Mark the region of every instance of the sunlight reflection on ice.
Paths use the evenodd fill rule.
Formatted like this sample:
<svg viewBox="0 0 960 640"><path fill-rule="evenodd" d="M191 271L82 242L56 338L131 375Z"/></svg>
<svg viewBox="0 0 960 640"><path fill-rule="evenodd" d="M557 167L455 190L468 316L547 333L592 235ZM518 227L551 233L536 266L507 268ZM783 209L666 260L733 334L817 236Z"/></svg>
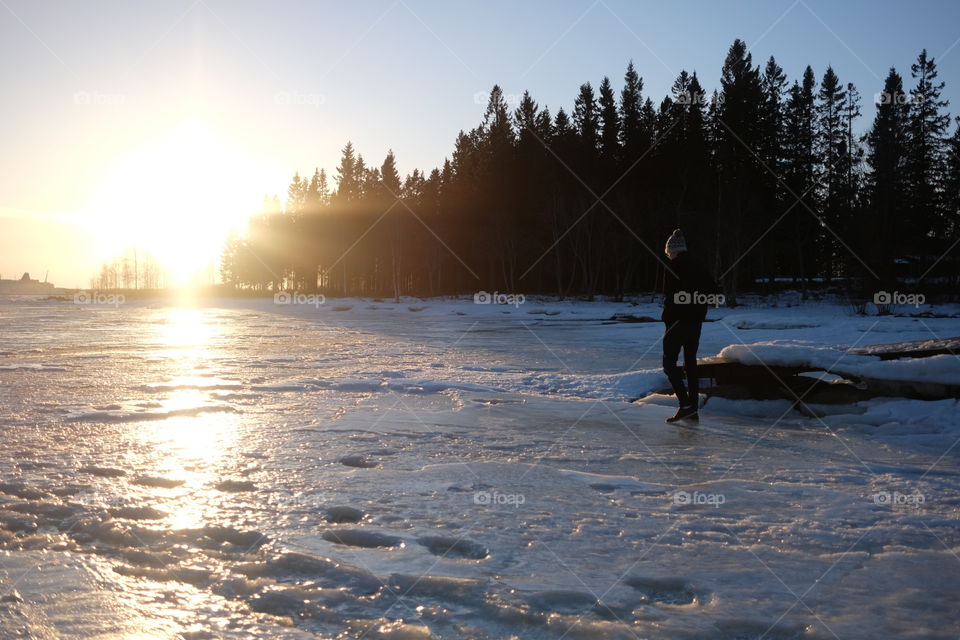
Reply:
<svg viewBox="0 0 960 640"><path fill-rule="evenodd" d="M196 366L204 357L208 356L213 344L220 336L221 324L212 322L207 310L185 307L176 307L164 310L156 325L157 331L157 345L159 350L155 355L183 360L182 366L185 369L190 365ZM181 375L189 375L193 370L182 370L174 373Z"/></svg>
<svg viewBox="0 0 960 640"><path fill-rule="evenodd" d="M231 414L201 413L197 415L174 415L164 420L140 425L138 434L146 449L153 456L154 475L185 480L184 486L175 493L175 503L166 522L173 529L204 526L216 504L216 491L211 488L218 481L224 460L228 458L237 444L238 416ZM216 354L223 325L211 320L209 311L191 308L166 308L157 327L157 355L162 355L167 363L168 380L153 387L166 392L160 403L163 411L173 413L207 407L218 408L203 387L227 385L229 381L197 375Z"/></svg>

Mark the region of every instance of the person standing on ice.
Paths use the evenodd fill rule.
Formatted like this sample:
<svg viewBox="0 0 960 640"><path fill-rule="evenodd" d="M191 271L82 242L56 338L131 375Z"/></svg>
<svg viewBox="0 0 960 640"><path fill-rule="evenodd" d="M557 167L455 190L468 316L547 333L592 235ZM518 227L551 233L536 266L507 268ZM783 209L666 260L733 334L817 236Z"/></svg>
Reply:
<svg viewBox="0 0 960 640"><path fill-rule="evenodd" d="M663 289L664 299L661 319L665 324L663 343L663 368L676 394L680 405L676 414L666 421L671 423L682 419L694 421L698 420L699 390L697 371L697 354L702 325L707 312L706 296L715 290L713 279L702 264L688 252L684 235L680 229L675 229L666 242L665 252L670 261L667 265ZM687 381L685 388L683 370L676 365L681 348L683 352Z"/></svg>

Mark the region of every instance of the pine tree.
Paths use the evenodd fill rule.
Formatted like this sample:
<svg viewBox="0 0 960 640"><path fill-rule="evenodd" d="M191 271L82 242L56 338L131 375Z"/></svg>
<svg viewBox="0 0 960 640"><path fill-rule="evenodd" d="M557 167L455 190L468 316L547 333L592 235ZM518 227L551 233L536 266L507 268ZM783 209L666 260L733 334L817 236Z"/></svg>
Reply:
<svg viewBox="0 0 960 640"><path fill-rule="evenodd" d="M910 94L908 128L909 152L905 169L907 177L907 190L909 197L908 213L910 221L918 232L914 248L919 253L926 253L924 238L929 236L944 235L946 230L942 212L943 194L945 137L950 120L949 114L940 112L948 105L948 101L940 98L945 83L936 81L938 74L934 59L928 57L924 48L911 68L911 76L918 82Z"/></svg>
<svg viewBox="0 0 960 640"><path fill-rule="evenodd" d="M821 233L817 249L817 258L822 267L822 273L828 278L834 277L834 266L842 247L835 239L844 213L844 195L841 191L840 183L846 172L845 124L842 112L846 97L846 92L832 67L828 66L821 82L815 107L815 126L816 132L815 149L819 162L819 190L818 199L821 204L821 220L826 229L826 233Z"/></svg>
<svg viewBox="0 0 960 640"><path fill-rule="evenodd" d="M573 125L569 117L563 108L560 108L557 113L554 119L553 130L553 139L557 147L562 149L567 150L576 134L576 130Z"/></svg>
<svg viewBox="0 0 960 640"><path fill-rule="evenodd" d="M790 88L785 109L784 182L787 188L786 202L789 212L781 223L789 230L791 236L788 269L792 276L802 278L805 287L809 278L817 275L816 251L821 229L815 217L819 208L815 187L818 179L816 149L815 109L814 95L815 79L812 68L807 66L800 83L795 82Z"/></svg>
<svg viewBox="0 0 960 640"><path fill-rule="evenodd" d="M355 150L351 142L347 142L342 152L340 164L337 168L337 175L336 179L338 186L335 196L338 202L347 202L359 199L360 193L360 183L362 176L362 164L358 160Z"/></svg>
<svg viewBox="0 0 960 640"><path fill-rule="evenodd" d="M385 197L392 201L400 195L401 181L396 167L395 156L391 148L386 156L381 166L379 174L381 182L385 191Z"/></svg>
<svg viewBox="0 0 960 640"><path fill-rule="evenodd" d="M372 170L367 167L362 155L358 153L355 168L357 184L357 192L356 199L361 200L367 196L378 193L379 187L379 169ZM373 175L372 171L376 171L377 175Z"/></svg>
<svg viewBox="0 0 960 640"><path fill-rule="evenodd" d="M621 91L619 108L620 132L620 141L628 162L637 157L649 147L649 139L644 135L647 133L642 114L643 99L642 95L643 81L636 72L632 60L628 65L624 78L624 86Z"/></svg>
<svg viewBox="0 0 960 640"><path fill-rule="evenodd" d="M903 89L902 78L892 67L886 77L873 125L866 137L868 151L867 163L871 170L868 180L870 227L873 231L870 235L870 242L861 244L860 250L871 265L871 271L882 281L874 285L882 286L891 284L895 275L894 260L909 248L904 245L920 231L911 227L906 218L908 191L904 170L908 162L909 118L908 98Z"/></svg>
<svg viewBox="0 0 960 640"><path fill-rule="evenodd" d="M518 106L513 113L513 121L517 134L518 140L527 145L532 142L540 145L543 138L543 134L549 136L549 132L538 131L542 125L540 118L539 106L527 90L525 91Z"/></svg>
<svg viewBox="0 0 960 640"><path fill-rule="evenodd" d="M574 103L573 122L582 142L585 154L593 154L598 148L598 133L599 125L596 99L591 84L588 82L580 86L580 91Z"/></svg>
<svg viewBox="0 0 960 640"><path fill-rule="evenodd" d="M483 138L489 154L499 156L508 153L514 142L514 134L511 123L507 102L500 87L496 84L492 90L489 98L481 128Z"/></svg>
<svg viewBox="0 0 960 640"><path fill-rule="evenodd" d="M782 68L777 64L775 59L772 55L767 62L761 80L763 95L762 122L761 142L758 151L764 162L774 174L779 175L782 152L779 138L782 132L784 116L784 95L787 84L787 80Z"/></svg>
<svg viewBox="0 0 960 640"><path fill-rule="evenodd" d="M861 167L863 156L863 151L858 138L854 134L854 122L862 115L860 94L853 83L847 83L844 102L841 109L841 116L843 124L843 150L840 157L838 169L838 197L840 205L847 214L846 220L841 222L838 232L847 239L856 231L856 215L860 205Z"/></svg>
<svg viewBox="0 0 960 640"><path fill-rule="evenodd" d="M390 275L395 301L399 303L401 292L401 268L402 254L401 219L404 212L395 204L400 195L401 180L397 171L394 153L390 148L377 174L380 182L383 201L391 203L385 210L390 212L390 225L391 233L390 246L391 266Z"/></svg>
<svg viewBox="0 0 960 640"><path fill-rule="evenodd" d="M600 84L598 105L599 109L600 133L600 154L611 166L620 157L620 121L615 96L609 78L605 76Z"/></svg>
<svg viewBox="0 0 960 640"><path fill-rule="evenodd" d="M653 233L648 220L650 208L647 204L651 201L652 161L650 155L652 140L653 107L645 102L642 94L643 80L636 72L634 65L630 60L624 76L624 85L620 93L619 114L620 128L621 160L616 173L622 179L614 196L622 203L624 220L643 237L646 229ZM618 270L623 276L620 289L625 288L626 283L641 266L642 260L637 258L631 238L625 237L621 234L614 239L617 246L617 253L629 256Z"/></svg>
<svg viewBox="0 0 960 640"><path fill-rule="evenodd" d="M845 125L842 115L842 110L846 97L846 93L832 67L828 66L822 79L815 108L816 118L815 122L816 134L815 148L821 163L821 185L825 211L833 206L836 195L837 167L842 150Z"/></svg>
<svg viewBox="0 0 960 640"><path fill-rule="evenodd" d="M761 79L763 98L759 127L759 138L757 152L766 170L762 175L762 182L758 185L765 200L762 226L770 229L762 245L753 250L761 255L764 274L771 278L785 275L789 271L784 259L791 254L792 238L788 223L784 219L784 213L793 201L781 183L785 157L783 141L785 114L785 99L787 77L772 55L766 63Z"/></svg>
<svg viewBox="0 0 960 640"><path fill-rule="evenodd" d="M947 145L947 152L945 186L945 215L947 222L946 226L948 233L947 237L952 240L960 239L960 116L956 120L956 126L954 132Z"/></svg>
<svg viewBox="0 0 960 640"><path fill-rule="evenodd" d="M651 145L655 143L659 132L656 127L656 111L652 101L648 96L645 100L641 110L641 122L642 130L641 139L649 142L642 150L642 153L646 153Z"/></svg>
<svg viewBox="0 0 960 640"><path fill-rule="evenodd" d="M705 94L695 71L690 78L686 93L691 97L682 114L683 120L681 155L682 161L682 196L680 200L681 211L690 211L694 216L690 221L698 226L708 223L705 217L708 210L709 195L713 185L709 172L709 161L705 122Z"/></svg>
<svg viewBox="0 0 960 640"><path fill-rule="evenodd" d="M718 157L721 189L720 200L722 207L718 213L717 234L718 262L725 265L724 287L728 300L736 305L736 293L740 274L749 264L744 264L740 254L750 245L753 237L767 230L761 226L762 199L754 191L755 185L761 182L764 169L758 161L755 150L760 144L760 111L763 99L759 70L752 65L752 57L743 41L736 39L729 49L721 73L722 100L718 110ZM757 256L748 256L752 262Z"/></svg>
<svg viewBox="0 0 960 640"><path fill-rule="evenodd" d="M297 171L294 175L287 192L287 199L285 211L289 216L296 217L303 213L306 205L308 192L308 181L300 177Z"/></svg>
<svg viewBox="0 0 960 640"><path fill-rule="evenodd" d="M321 208L327 204L329 196L329 188L326 175L325 170L321 169L316 169L310 180L305 198L307 211L313 213L318 212Z"/></svg>

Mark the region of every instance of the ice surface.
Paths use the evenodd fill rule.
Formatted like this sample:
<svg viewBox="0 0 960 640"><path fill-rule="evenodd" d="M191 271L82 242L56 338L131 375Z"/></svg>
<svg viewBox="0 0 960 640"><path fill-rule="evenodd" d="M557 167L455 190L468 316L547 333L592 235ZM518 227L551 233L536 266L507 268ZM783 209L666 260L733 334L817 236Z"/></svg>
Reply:
<svg viewBox="0 0 960 640"><path fill-rule="evenodd" d="M660 369L660 323L610 321L617 316L658 317L655 304L533 301L519 308L454 301L331 301L321 308L226 300L192 309L137 302L110 309L45 301L0 305L0 637L365 638L845 638L956 638L960 486L958 402L878 398L848 406L813 406L819 418L803 417L783 401L736 402L711 397L697 425L666 425L675 399L650 393L668 386ZM958 318L857 317L842 306L825 305L709 311L700 354L749 353L744 342L773 357L838 359L851 367L875 363L876 358L843 354L844 347L960 334ZM943 380L955 367L948 357L926 363L902 361L889 370Z"/></svg>

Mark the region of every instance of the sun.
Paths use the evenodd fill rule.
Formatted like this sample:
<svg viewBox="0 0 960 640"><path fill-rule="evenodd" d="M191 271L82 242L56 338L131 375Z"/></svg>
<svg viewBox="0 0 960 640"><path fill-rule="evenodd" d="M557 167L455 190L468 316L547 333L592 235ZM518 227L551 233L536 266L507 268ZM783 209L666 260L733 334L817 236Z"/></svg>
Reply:
<svg viewBox="0 0 960 640"><path fill-rule="evenodd" d="M105 175L95 190L87 215L105 261L132 249L144 250L159 262L170 286L182 286L207 279L214 273L227 236L232 231L241 231L246 221L259 205L258 186L264 183L264 164L242 148L218 135L215 130L200 118L192 118L150 141L116 163Z"/></svg>

